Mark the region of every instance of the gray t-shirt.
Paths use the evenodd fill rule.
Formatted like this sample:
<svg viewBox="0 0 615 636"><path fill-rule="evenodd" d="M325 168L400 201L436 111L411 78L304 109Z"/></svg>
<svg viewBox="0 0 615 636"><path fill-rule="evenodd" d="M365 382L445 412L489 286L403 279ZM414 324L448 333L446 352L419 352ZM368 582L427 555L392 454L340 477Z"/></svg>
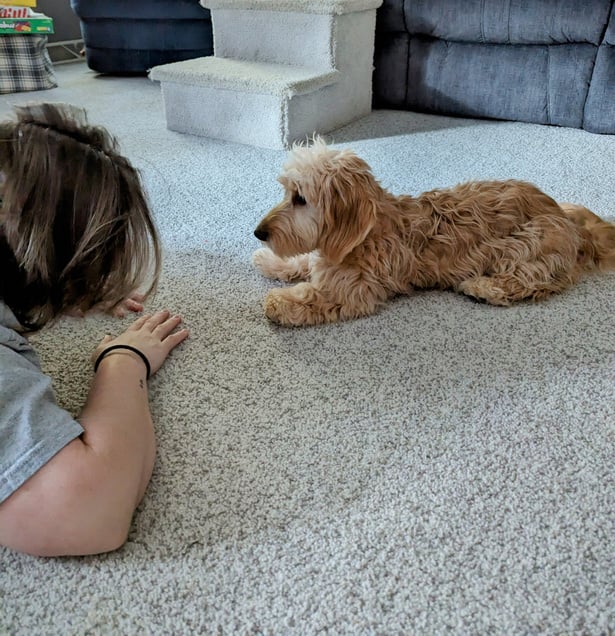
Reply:
<svg viewBox="0 0 615 636"><path fill-rule="evenodd" d="M0 300L0 504L72 440L83 433L83 428L69 413L58 406L53 393L51 379L42 372L37 355L25 338L17 332L19 325L12 311Z"/></svg>

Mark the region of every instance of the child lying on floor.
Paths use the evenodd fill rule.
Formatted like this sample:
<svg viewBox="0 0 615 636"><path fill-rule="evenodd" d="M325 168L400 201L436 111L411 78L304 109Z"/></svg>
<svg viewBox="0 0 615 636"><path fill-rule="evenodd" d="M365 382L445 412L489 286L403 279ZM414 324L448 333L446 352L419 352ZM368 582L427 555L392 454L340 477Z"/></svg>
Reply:
<svg viewBox="0 0 615 636"><path fill-rule="evenodd" d="M41 104L17 108L17 118L0 124L0 355L0 545L41 556L93 554L117 549L126 540L132 517L151 477L155 454L155 440L147 393L147 379L159 369L171 351L189 335L180 316L164 311L140 317L119 337L106 336L94 352L94 376L85 405L77 421L55 403L50 378L43 374L37 357L25 336L67 313L81 315L95 308L120 314L126 310L142 311L141 302L155 289L160 269L159 240L138 175L105 128L89 125L84 111L67 105ZM148 290L140 296L133 293L145 285Z"/></svg>

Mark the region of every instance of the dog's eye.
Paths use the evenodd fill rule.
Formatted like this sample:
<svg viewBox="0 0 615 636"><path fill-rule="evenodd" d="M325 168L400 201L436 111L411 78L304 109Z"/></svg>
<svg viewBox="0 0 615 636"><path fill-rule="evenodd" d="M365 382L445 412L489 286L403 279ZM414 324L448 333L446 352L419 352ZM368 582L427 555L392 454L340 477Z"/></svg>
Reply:
<svg viewBox="0 0 615 636"><path fill-rule="evenodd" d="M301 206L306 205L306 201L299 193L295 193L293 196L292 201L294 205L296 205Z"/></svg>

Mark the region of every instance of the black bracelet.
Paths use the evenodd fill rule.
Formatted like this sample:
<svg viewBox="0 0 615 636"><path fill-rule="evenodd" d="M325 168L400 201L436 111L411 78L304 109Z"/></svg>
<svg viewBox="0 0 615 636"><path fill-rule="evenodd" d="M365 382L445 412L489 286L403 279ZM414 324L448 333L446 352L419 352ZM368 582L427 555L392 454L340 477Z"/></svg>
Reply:
<svg viewBox="0 0 615 636"><path fill-rule="evenodd" d="M121 349L125 349L131 351L135 353L141 358L144 363L146 367L146 379L149 379L151 371L151 367L149 361L145 355L141 351L134 347L129 345L121 344L115 344L104 349L98 356L94 365L94 372L95 374L101 362L106 355L110 352L114 350Z"/></svg>

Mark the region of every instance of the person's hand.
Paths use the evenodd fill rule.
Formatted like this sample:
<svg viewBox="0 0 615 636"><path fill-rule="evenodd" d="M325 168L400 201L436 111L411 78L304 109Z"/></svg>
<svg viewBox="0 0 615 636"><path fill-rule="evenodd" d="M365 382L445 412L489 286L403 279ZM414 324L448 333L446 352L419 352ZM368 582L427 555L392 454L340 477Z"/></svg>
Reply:
<svg viewBox="0 0 615 636"><path fill-rule="evenodd" d="M110 307L103 302L91 308L87 313L92 314L101 312L115 317L124 318L130 312L138 313L142 312L144 308L143 303L145 299L144 295L136 291L131 293L128 297L115 306ZM82 318L87 314L79 309L71 309L67 315L74 317Z"/></svg>
<svg viewBox="0 0 615 636"><path fill-rule="evenodd" d="M143 353L149 361L152 375L160 368L170 352L188 337L189 331L185 328L176 330L183 320L178 314L172 316L168 310L163 310L151 315L144 315L139 318L123 333L117 337L106 335L94 352L92 358L94 362L108 346L122 344L134 347ZM112 351L109 355L114 355Z"/></svg>
<svg viewBox="0 0 615 636"><path fill-rule="evenodd" d="M125 317L129 312L138 313L142 312L144 308L143 303L145 299L144 295L137 292L133 292L125 299L123 301L107 312L108 313L113 316L121 318Z"/></svg>

